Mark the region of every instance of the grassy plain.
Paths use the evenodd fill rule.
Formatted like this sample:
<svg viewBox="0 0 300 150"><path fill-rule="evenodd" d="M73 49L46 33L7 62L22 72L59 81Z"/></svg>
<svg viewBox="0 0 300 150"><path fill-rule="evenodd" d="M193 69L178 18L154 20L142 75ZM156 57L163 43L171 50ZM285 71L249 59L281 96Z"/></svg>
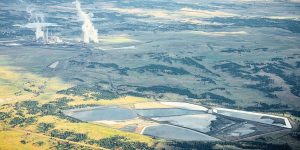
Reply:
<svg viewBox="0 0 300 150"><path fill-rule="evenodd" d="M56 92L73 86L64 82L56 78L48 78L27 72L24 69L20 68L5 66L0 66L0 112L9 114L9 116L0 120L1 125L0 132L0 149L56 149L59 142L71 145L74 147L89 147L93 149L99 148L100 147L94 144L90 144L85 141L74 142L51 136L51 130L57 130L63 132L70 131L79 134L85 134L89 140L98 140L115 136L122 136L127 138L129 142L134 141L146 143L151 146L155 141L149 137L138 134L126 132L110 128L106 126L102 125L83 122L74 122L60 116L51 114L42 114L43 110L39 110L36 114L31 114L30 111L34 109L28 106L27 109L21 108L16 109L18 105L23 101L37 101L37 106L35 107L44 108L42 106L54 103L60 98L64 97L73 100L67 103L67 107L75 107L81 105L123 105L131 107L136 103L141 103L147 101L146 99L134 97L122 97L112 100L93 100L95 99L88 100L80 96L74 96L59 94ZM54 124L53 129L43 133L38 130L38 125L42 123ZM12 125L13 119L22 118L24 119L22 123ZM23 123L30 119L32 119L30 123Z"/></svg>

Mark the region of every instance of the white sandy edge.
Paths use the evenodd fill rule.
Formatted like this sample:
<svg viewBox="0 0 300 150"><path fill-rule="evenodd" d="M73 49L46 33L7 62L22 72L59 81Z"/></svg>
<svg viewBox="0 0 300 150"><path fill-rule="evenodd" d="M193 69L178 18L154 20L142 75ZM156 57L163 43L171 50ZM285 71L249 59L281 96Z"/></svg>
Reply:
<svg viewBox="0 0 300 150"><path fill-rule="evenodd" d="M180 108L191 110L198 110L203 111L207 111L209 110L205 107L197 105L187 103L181 102L159 102L164 105L174 106Z"/></svg>
<svg viewBox="0 0 300 150"><path fill-rule="evenodd" d="M99 121L93 121L93 123L101 123L111 125L117 124L122 120L118 121L120 120L101 120Z"/></svg>
<svg viewBox="0 0 300 150"><path fill-rule="evenodd" d="M144 134L145 129L149 127L156 126L158 126L162 124L158 124L156 125L151 125L143 127L143 128L140 133L140 134Z"/></svg>
<svg viewBox="0 0 300 150"><path fill-rule="evenodd" d="M261 116L266 116L276 118L284 119L285 121L285 125L270 124L273 125L287 128L292 128L292 127L289 121L286 117L282 117L273 115L258 113L245 111L239 110L230 109L224 108L213 108L213 112L214 112L218 114L218 110L222 110L232 112L242 113L247 114ZM232 117L238 118L240 117L234 116L229 116ZM246 118L242 118L240 119L244 119L248 120ZM254 121L256 120L251 120ZM255 121L258 122L260 121Z"/></svg>

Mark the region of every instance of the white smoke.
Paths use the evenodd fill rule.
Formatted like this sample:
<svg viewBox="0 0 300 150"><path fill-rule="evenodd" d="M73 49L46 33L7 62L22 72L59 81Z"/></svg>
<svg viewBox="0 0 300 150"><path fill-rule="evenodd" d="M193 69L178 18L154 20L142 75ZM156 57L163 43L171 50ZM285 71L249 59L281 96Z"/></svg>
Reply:
<svg viewBox="0 0 300 150"><path fill-rule="evenodd" d="M79 1L80 0L76 0L75 3L77 11L77 14L80 19L83 23L82 28L83 35L83 39L84 43L89 43L91 41L97 43L99 42L98 37L98 33L97 29L95 29L92 22L91 23L90 15L86 13L81 9L81 5Z"/></svg>
<svg viewBox="0 0 300 150"><path fill-rule="evenodd" d="M45 42L49 41L48 40L48 29L44 26L42 24L44 21L45 20L41 17L36 17L36 29L35 33L36 39L37 41L41 40ZM45 29L47 31L47 33L46 31L45 33Z"/></svg>
<svg viewBox="0 0 300 150"><path fill-rule="evenodd" d="M25 25L14 25L17 26L36 29L35 30L35 35L36 41L41 42L47 44L51 44L62 43L63 41L57 36L49 36L48 27L50 27L52 26L54 27L59 26L53 23L49 23L45 22L43 14L36 11L33 8L29 7L31 6L27 7L27 12L28 12L30 16L28 20L31 22Z"/></svg>
<svg viewBox="0 0 300 150"><path fill-rule="evenodd" d="M27 13L28 12L30 16L29 21L33 21L34 23L35 33L36 41L38 41L47 42L48 38L48 34L44 31L48 31L48 30L44 24L44 18L43 14L41 14L34 12L29 6L27 9Z"/></svg>

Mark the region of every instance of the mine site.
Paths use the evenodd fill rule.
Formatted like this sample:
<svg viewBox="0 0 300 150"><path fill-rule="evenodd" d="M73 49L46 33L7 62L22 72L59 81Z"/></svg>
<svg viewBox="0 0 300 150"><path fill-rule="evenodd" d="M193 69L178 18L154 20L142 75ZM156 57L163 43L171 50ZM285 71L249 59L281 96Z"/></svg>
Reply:
<svg viewBox="0 0 300 150"><path fill-rule="evenodd" d="M77 109L65 110L64 114L80 120L98 124L104 124L122 130L155 137L174 140L197 141L216 141L220 140L229 141L236 141L250 138L275 132L283 132L292 129L292 126L290 122L287 118L267 114L244 111L214 107L208 108L202 106L181 102L149 102L147 103L136 103L133 107L125 106L105 106L82 108Z"/></svg>

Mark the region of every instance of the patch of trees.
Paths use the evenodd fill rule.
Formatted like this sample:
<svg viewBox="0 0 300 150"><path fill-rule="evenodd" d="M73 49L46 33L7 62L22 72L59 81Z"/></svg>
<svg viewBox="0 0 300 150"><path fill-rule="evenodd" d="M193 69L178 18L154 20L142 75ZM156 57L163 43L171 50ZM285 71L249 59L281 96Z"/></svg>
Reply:
<svg viewBox="0 0 300 150"><path fill-rule="evenodd" d="M282 61L283 59L284 58L276 57L274 58L272 58L271 61Z"/></svg>
<svg viewBox="0 0 300 150"><path fill-rule="evenodd" d="M198 61L203 61L201 60L206 57L202 56L197 56L190 58L191 57L175 58L169 56L168 57L166 53L151 53L150 57L153 59L157 60L159 62L161 61L166 63L173 64L173 62L175 62L183 64L188 66L192 66L202 70L209 73L214 74L213 72L212 72L204 66L197 62ZM194 60L198 60L196 61Z"/></svg>
<svg viewBox="0 0 300 150"><path fill-rule="evenodd" d="M89 68L110 68L119 72L119 74L124 75L128 75L127 72L129 69L130 68L122 68L117 65L118 64L112 63L106 63L92 62L88 62L86 67Z"/></svg>
<svg viewBox="0 0 300 150"><path fill-rule="evenodd" d="M107 63L91 62L87 62L72 60L69 61L70 65L76 66L80 66L92 69L101 68L110 68L119 72L119 74L123 75L127 75L127 70L128 72L129 68L122 68L117 65L118 64L112 63Z"/></svg>
<svg viewBox="0 0 300 150"><path fill-rule="evenodd" d="M278 61L279 64L277 65L282 66L286 68L293 69L295 69L293 68L295 67L290 64L283 61Z"/></svg>
<svg viewBox="0 0 300 150"><path fill-rule="evenodd" d="M53 115L58 117L62 119L66 119L72 122L79 122L79 120L64 115L60 110L72 108L67 105L68 101L72 101L72 99L64 98L59 98L61 99L57 99L57 101L52 101L41 106L39 106L37 101L33 101L33 100L19 102L15 104L15 108L17 111L16 115L20 116L21 120L20 118L18 122L17 120L14 120L11 124L14 126L25 122L25 125L30 124L36 121L34 117L31 117L27 118L23 115L22 110L26 110L29 114L35 115L38 114L42 116L49 115ZM23 119L25 120L23 122L19 122Z"/></svg>
<svg viewBox="0 0 300 150"><path fill-rule="evenodd" d="M43 132L44 133L49 131L49 130L54 128L54 124L52 123L40 123L37 125L37 129L39 132Z"/></svg>
<svg viewBox="0 0 300 150"><path fill-rule="evenodd" d="M178 88L174 87L162 86L152 86L150 87L138 87L136 90L140 92L149 91L151 91L155 93L173 93L181 95L185 95L189 97L190 98L198 98L198 95L194 94L187 89Z"/></svg>
<svg viewBox="0 0 300 150"><path fill-rule="evenodd" d="M24 124L25 126L30 125L37 121L35 117L29 117L25 119Z"/></svg>
<svg viewBox="0 0 300 150"><path fill-rule="evenodd" d="M198 61L202 61L205 57L206 56L193 56L192 58Z"/></svg>
<svg viewBox="0 0 300 150"><path fill-rule="evenodd" d="M287 84L292 85L291 89L291 93L292 93L296 96L300 97L300 76L299 76L294 73L289 75L285 74L285 73L279 65L273 64L268 64L267 66L260 68L263 70L268 73L271 73L276 75L282 78Z"/></svg>
<svg viewBox="0 0 300 150"><path fill-rule="evenodd" d="M163 62L171 64L174 63L172 62L176 60L175 59L169 56L168 57L166 52L156 53L152 53L152 52L150 53L146 53L150 56L149 57L159 62Z"/></svg>
<svg viewBox="0 0 300 150"><path fill-rule="evenodd" d="M224 72L226 72L233 76L234 77L238 77L247 79L251 79L251 75L250 75L251 73L247 71L241 70L247 68L246 66L243 66L233 62L227 62L225 63L213 66L214 69L219 69Z"/></svg>
<svg viewBox="0 0 300 150"><path fill-rule="evenodd" d="M258 48L252 49L246 48L243 46L240 48L226 48L222 50L221 51L221 52L232 53L240 53L244 52L259 51L266 51L269 49L267 48Z"/></svg>
<svg viewBox="0 0 300 150"><path fill-rule="evenodd" d="M204 66L200 64L196 61L188 57L184 57L186 58L182 58L178 60L183 64L190 66L193 66L199 69L204 70L204 72L210 73L213 74L215 73L212 72Z"/></svg>
<svg viewBox="0 0 300 150"><path fill-rule="evenodd" d="M42 115L57 115L61 112L60 111L59 107L56 107L58 106L52 103L45 103L47 104L43 104L40 108L40 109L42 113Z"/></svg>
<svg viewBox="0 0 300 150"><path fill-rule="evenodd" d="M45 144L43 141L38 141L34 143L34 145L41 146Z"/></svg>
<svg viewBox="0 0 300 150"><path fill-rule="evenodd" d="M243 109L247 111L252 111L267 112L284 113L289 113L294 116L299 117L300 117L300 111L296 110L292 110L287 106L289 105L275 104L258 103L257 104L253 106L249 106Z"/></svg>
<svg viewBox="0 0 300 150"><path fill-rule="evenodd" d="M51 103L55 105L55 106L59 106L60 109L69 109L68 103L73 101L75 100L70 98L64 97L60 98L59 98L55 101L49 102Z"/></svg>
<svg viewBox="0 0 300 150"><path fill-rule="evenodd" d="M85 62L82 62L74 60L69 60L69 63L72 65L80 66L85 64Z"/></svg>
<svg viewBox="0 0 300 150"><path fill-rule="evenodd" d="M98 146L110 149L114 149L131 150L137 150L135 149L144 150L154 150L154 148L150 147L145 143L141 142L137 142L129 141L128 138L121 136L113 136L111 137L98 140L92 140L88 143L93 144L97 144Z"/></svg>
<svg viewBox="0 0 300 150"><path fill-rule="evenodd" d="M84 85L79 85L72 87L68 89L59 91L56 93L61 94L69 95L82 96L86 98L86 99L89 98L98 100L105 99L114 99L119 97L118 94L117 94L113 92L108 90L104 90L101 86L97 85L92 86Z"/></svg>
<svg viewBox="0 0 300 150"><path fill-rule="evenodd" d="M260 82L256 84L252 84L246 85L244 86L248 88L256 89L265 93L266 93L266 96L272 98L277 98L277 97L273 92L277 91L281 91L283 90L282 87L274 87L270 85L274 82L274 81L267 76L263 75L256 75L252 76L250 72L242 71L239 69L245 68L247 68L246 67L236 64L234 64L230 63L230 65L226 64L227 65L223 66L218 65L214 67L217 68L223 68L222 71L228 72L234 76L235 77L239 77L250 80ZM250 65L254 65L253 69L251 70L254 72L258 72L261 70L263 70L268 73L272 73L276 72L278 73L282 73L284 72L280 69L276 68L276 66L264 67L260 68L257 66L261 64L247 64ZM275 72L270 72L270 70L272 70Z"/></svg>
<svg viewBox="0 0 300 150"><path fill-rule="evenodd" d="M82 133L77 133L70 131L62 131L55 129L51 131L50 134L52 137L61 138L59 139L64 139L76 142L83 141L87 139L87 135Z"/></svg>
<svg viewBox="0 0 300 150"><path fill-rule="evenodd" d="M291 115L295 116L300 117L300 111L296 110L289 110L285 112L289 112Z"/></svg>
<svg viewBox="0 0 300 150"><path fill-rule="evenodd" d="M22 108L25 108L28 112L28 113L33 115L37 114L40 110L39 111L38 103L37 101L29 100L27 101L17 102L15 105L16 109L18 110Z"/></svg>
<svg viewBox="0 0 300 150"><path fill-rule="evenodd" d="M84 82L84 80L80 78L72 78L72 80L81 81L79 82Z"/></svg>
<svg viewBox="0 0 300 150"><path fill-rule="evenodd" d="M222 50L221 51L221 52L232 53L238 53L247 52L251 52L251 50L249 49L244 48L246 47L242 47L240 48L226 48Z"/></svg>
<svg viewBox="0 0 300 150"><path fill-rule="evenodd" d="M55 144L54 148L58 150L67 150L76 149L85 150L89 150L90 148L79 145L74 144L67 142L59 142L61 141L57 142L57 144Z"/></svg>
<svg viewBox="0 0 300 150"><path fill-rule="evenodd" d="M19 117L15 117L11 119L9 123L12 127L14 127L21 124L25 121L25 118Z"/></svg>
<svg viewBox="0 0 300 150"><path fill-rule="evenodd" d="M287 109L288 107L288 105L276 104L268 104L260 102L258 103L255 104L257 105L246 107L247 108L243 108L248 111L263 111L261 112L265 111L276 110L282 109L280 110L284 109Z"/></svg>
<svg viewBox="0 0 300 150"><path fill-rule="evenodd" d="M93 62L89 62L87 68L100 68L98 67L110 68L117 69L115 70L119 69L119 66L117 64L111 63L103 63Z"/></svg>
<svg viewBox="0 0 300 150"><path fill-rule="evenodd" d="M190 74L189 72L182 68L171 67L163 65L154 64L150 64L148 65L136 68L130 69L136 71L140 73L142 73L149 72L158 74L159 73L163 73L173 75L185 75Z"/></svg>
<svg viewBox="0 0 300 150"><path fill-rule="evenodd" d="M270 86L274 81L267 76L263 76L257 75L255 76L255 80L259 81L259 83L255 84L246 85L245 87L249 88L256 89L265 93L266 93L266 96L272 98L277 98L277 96L273 94L272 93L276 91L281 91L283 90L282 87L274 87Z"/></svg>
<svg viewBox="0 0 300 150"><path fill-rule="evenodd" d="M5 112L0 112L0 120L4 120L10 117L9 113Z"/></svg>
<svg viewBox="0 0 300 150"><path fill-rule="evenodd" d="M21 140L20 143L25 144L27 144L29 142L25 140Z"/></svg>
<svg viewBox="0 0 300 150"><path fill-rule="evenodd" d="M137 92L131 91L129 91L124 94L126 95L138 97L145 97L145 94Z"/></svg>
<svg viewBox="0 0 300 150"><path fill-rule="evenodd" d="M212 79L207 77L201 76L197 76L195 77L200 78L200 81L210 83L216 85L216 82ZM199 81L198 79L197 81Z"/></svg>
<svg viewBox="0 0 300 150"><path fill-rule="evenodd" d="M225 141L219 142L211 142L191 141L170 141L172 142L167 142L167 146L168 145L174 148L171 149L195 149L208 150L212 150L216 149L217 144L218 146L219 147L225 149L229 147L236 147L239 149L251 149L270 150L291 150L291 147L287 144L276 144L261 142L252 141L246 142L223 142Z"/></svg>
<svg viewBox="0 0 300 150"><path fill-rule="evenodd" d="M215 94L210 92L206 92L202 94L198 97L204 99L209 99L209 102L213 103L222 104L231 104L231 105L235 104L235 101L233 100L220 95Z"/></svg>
<svg viewBox="0 0 300 150"><path fill-rule="evenodd" d="M218 90L223 91L227 90L223 87L214 87L216 88L212 88L207 91L211 91Z"/></svg>
<svg viewBox="0 0 300 150"><path fill-rule="evenodd" d="M35 117L27 117L29 118L24 117L16 116L18 117L14 117L9 121L9 125L13 126L11 127L19 126L17 125L21 126L25 126L30 125L35 122L36 122L36 121Z"/></svg>

